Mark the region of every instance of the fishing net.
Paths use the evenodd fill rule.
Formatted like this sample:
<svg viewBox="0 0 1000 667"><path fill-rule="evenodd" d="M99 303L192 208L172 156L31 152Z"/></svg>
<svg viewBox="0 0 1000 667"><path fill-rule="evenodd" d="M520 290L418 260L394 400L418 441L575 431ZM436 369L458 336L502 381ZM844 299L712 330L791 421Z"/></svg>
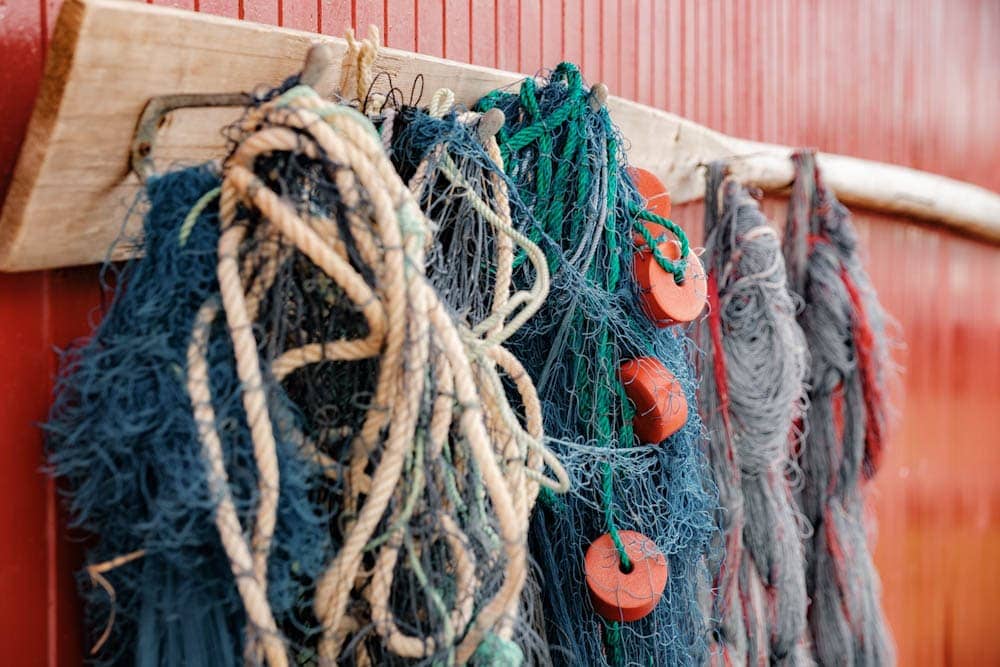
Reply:
<svg viewBox="0 0 1000 667"><path fill-rule="evenodd" d="M804 336L795 318L795 307L786 284L786 271L779 238L747 190L724 175L724 163L713 163L708 170L705 205L705 268L708 274L709 315L695 330L701 354L694 358L700 375L699 402L709 435L709 455L721 502L718 520L724 531L725 555L718 569L712 611L715 622L713 661L722 664L810 664L806 621L807 599L798 509L792 497L791 481L799 477L792 451L797 450L801 435L793 425L806 409L804 380L809 366Z"/></svg>
<svg viewBox="0 0 1000 667"><path fill-rule="evenodd" d="M525 252L538 260L516 272L519 284L493 279L491 297L456 313L425 274L436 225L425 214L446 216L440 205L414 196L392 168L375 128L358 111L326 101L294 79L253 105L232 132L235 144L220 174L203 167L151 180L143 246L146 256L127 265L106 318L90 341L67 357L48 429L50 465L68 495L74 526L94 535L87 556L92 577L104 587L87 593L92 628L111 628L98 642L96 661L110 664L129 654L141 664L324 664L519 663L530 633L518 615L527 574L528 515L540 487L562 491L566 484L558 464L542 443L541 406L530 380L515 357L501 345L545 298L546 271L540 252L511 225L505 180L482 147L475 153L477 181L467 157L417 165L425 183L446 181L474 193L466 196L492 235L486 246L499 257Z"/></svg>
<svg viewBox="0 0 1000 667"><path fill-rule="evenodd" d="M210 168L194 168L151 179L145 192L151 206L144 225L144 259L131 261L118 273L109 265L105 274L119 286L111 305L89 342L66 353L47 430L49 464L69 497L71 526L88 533L86 560L91 564L81 576L88 626L93 632L95 664L114 664L134 658L136 664L235 664L242 657L244 610L213 520L217 503L207 467L202 465L197 423L186 388L187 349L198 308L218 293L215 250L219 237L217 210L205 209L190 229L183 224L200 198L220 185L220 175ZM309 491L323 475L320 467L298 453L293 434L301 419L287 395L271 382L265 387L274 409L275 456L282 481L267 575L268 600L275 622L305 642L312 612L301 596L322 569L334 546L326 527L332 511L309 499ZM212 368L207 381L221 399L215 406L222 457L230 474L228 496L237 516L247 522L259 503L259 476L252 451L245 445L250 439L231 342L217 324L203 354Z"/></svg>
<svg viewBox="0 0 1000 667"><path fill-rule="evenodd" d="M696 383L687 360L690 343L680 330L658 330L639 308L637 289L630 275L635 246L631 236L642 203L626 171L622 142L605 109L598 107L574 65L561 64L545 79L524 79L519 92L495 91L478 102L477 110L501 109L507 121L497 136L505 170L534 217L520 217L524 233L544 251L552 276L549 297L539 312L511 337L509 344L535 380L541 400L547 435L573 481L571 493L561 498L544 492L531 524L531 549L539 568L539 591L545 612L540 624L554 664L576 665L637 664L675 665L700 663L705 655L705 628L697 596L707 583L706 556L713 531L714 493L701 447L702 427L694 409L682 429L660 444L639 446L632 431L633 408L616 374L622 361L648 355L662 361L677 378L690 405L694 406ZM628 564L619 533L626 528L650 537L669 562L669 576L663 596L650 615L634 622L604 621L592 607L584 567L584 551L604 532L615 538L624 569ZM683 270L683 260L674 266L661 257L669 271ZM528 260L521 251L514 258L515 269Z"/></svg>
<svg viewBox="0 0 1000 667"><path fill-rule="evenodd" d="M890 368L886 330L887 320L858 256L858 241L848 212L822 182L813 154L801 151L793 156L796 172L783 245L791 291L805 303L798 318L810 349L809 407L804 417L805 438L801 456L803 483L797 497L801 509L815 530L805 545L807 590L810 598L809 622L816 659L822 664L883 665L894 663L894 649L880 606L880 586L868 546L864 514L863 482L876 471L885 438L887 407L885 385Z"/></svg>

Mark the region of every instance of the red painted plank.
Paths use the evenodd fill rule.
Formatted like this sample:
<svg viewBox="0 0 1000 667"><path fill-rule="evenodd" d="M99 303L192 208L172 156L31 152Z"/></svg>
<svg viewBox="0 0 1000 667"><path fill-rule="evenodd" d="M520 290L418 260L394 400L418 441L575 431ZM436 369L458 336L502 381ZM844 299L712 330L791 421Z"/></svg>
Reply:
<svg viewBox="0 0 1000 667"><path fill-rule="evenodd" d="M444 0L416 0L417 4L416 25L416 35L417 51L428 55L443 56L444 52Z"/></svg>
<svg viewBox="0 0 1000 667"><path fill-rule="evenodd" d="M994 154L1000 142L1000 40L1000 4L990 0L887 2L864 0L719 0L427 0L162 0L216 14L339 34L353 23L377 22L391 45L527 72L565 58L579 62L589 81L605 80L616 93L637 97L739 135L910 164L1000 189ZM907 366L899 426L882 473L872 488L872 501L881 522L876 556L884 581L886 609L900 645L900 664L919 664L930 656L954 664L997 664L1000 650L985 602L1000 598L1000 581L994 565L1000 554L1000 499L995 482L995 401L1000 392L1000 355L993 340L1000 324L995 287L1000 281L996 248L880 216L858 215L858 223L872 275L888 308L897 316L909 346L900 353ZM60 542L54 494L34 472L40 460L40 438L30 424L45 416L52 359L49 347L83 326L93 276L87 271L0 277L0 317L18 324L0 333L0 419L12 446L0 448L0 500L18 512L1 516L0 577L0 599L18 600L17 619L0 616L0 630L11 664L78 662L77 637L70 572L73 553ZM0 0L0 193L6 186L37 87L43 51L61 0ZM677 218L699 236L701 212L698 206L678 207ZM768 200L764 209L781 219L782 203Z"/></svg>
<svg viewBox="0 0 1000 667"><path fill-rule="evenodd" d="M198 0L199 12L206 13L232 18L238 18L240 9L240 0Z"/></svg>
<svg viewBox="0 0 1000 667"><path fill-rule="evenodd" d="M5 639L5 660L12 664L35 664L56 658L57 646L51 639L57 630L48 614L49 605L60 599L50 586L47 513L50 495L39 470L43 463L41 434L35 425L46 413L49 401L49 352L46 347L47 286L43 274L0 275L0 320L6 325L0 328L0 406L0 420L5 440L0 450L0 487L3 493L4 510L0 516L0 600L6 601L0 609L0 628ZM37 23L31 34L39 38Z"/></svg>
<svg viewBox="0 0 1000 667"><path fill-rule="evenodd" d="M581 4L582 30L582 41L581 45L582 53L579 63L585 79L591 82L596 82L602 80L602 51L603 47L602 14L599 2L592 0L580 0Z"/></svg>
<svg viewBox="0 0 1000 667"><path fill-rule="evenodd" d="M666 107L669 91L669 71L673 65L669 58L668 29L667 18L668 4L664 2L651 2L652 10L650 21L651 45L651 98L649 104L662 109Z"/></svg>
<svg viewBox="0 0 1000 667"><path fill-rule="evenodd" d="M82 557L80 544L70 540L65 527L65 515L53 480L45 478L44 482L46 493L46 519L45 523L48 567L48 627L50 656L56 656L49 664L78 665L82 635L79 622L80 606L74 593L76 589L74 574L81 566ZM100 303L100 292L97 269L93 266L47 272L45 276L46 308L42 320L46 327L43 349L48 367L46 401L52 396L53 381L58 371L58 361L55 349L64 350L72 343L90 334L100 315L95 310Z"/></svg>
<svg viewBox="0 0 1000 667"><path fill-rule="evenodd" d="M636 0L618 0L617 17L617 32L618 45L617 56L611 55L617 59L617 94L628 99L636 100L636 74L638 55L637 51Z"/></svg>
<svg viewBox="0 0 1000 667"><path fill-rule="evenodd" d="M43 48L42 31L43 20L41 3L25 1L0 6L0 43L3 47L4 66L0 68L0 112L0 200L5 195L16 157L27 126L34 98L37 93L42 69Z"/></svg>
<svg viewBox="0 0 1000 667"><path fill-rule="evenodd" d="M562 19L563 7L561 2L550 0L541 0L539 17L541 38L541 47L540 60L544 67L553 68L563 60L564 46L563 24Z"/></svg>
<svg viewBox="0 0 1000 667"><path fill-rule="evenodd" d="M281 8L281 25L290 28L312 32L319 32L319 3L314 1L283 0L279 4Z"/></svg>
<svg viewBox="0 0 1000 667"><path fill-rule="evenodd" d="M665 108L680 114L683 107L683 87L681 83L684 79L684 69L682 33L682 0L671 0L665 19L667 23L665 31L667 37L669 53L669 59L667 60L668 80Z"/></svg>
<svg viewBox="0 0 1000 667"><path fill-rule="evenodd" d="M635 27L636 65L634 71L634 82L635 98L638 102L649 105L654 105L655 92L660 83L654 79L653 71L655 54L656 31L653 27L654 8L652 0L639 0L635 5Z"/></svg>
<svg viewBox="0 0 1000 667"><path fill-rule="evenodd" d="M385 37L385 42L390 47L412 51L416 49L416 8L414 0L386 0L386 17L387 31Z"/></svg>
<svg viewBox="0 0 1000 667"><path fill-rule="evenodd" d="M353 28L353 13L351 0L320 0L319 11L319 20L322 33L339 37L344 35L348 29Z"/></svg>
<svg viewBox="0 0 1000 667"><path fill-rule="evenodd" d="M527 73L534 73L545 67L551 67L550 63L543 63L541 56L541 46L543 35L540 24L541 18L540 0L519 0L520 10L520 34L518 70Z"/></svg>
<svg viewBox="0 0 1000 667"><path fill-rule="evenodd" d="M354 24L356 34L360 37L367 36L370 25L374 25L379 31L381 35L385 34L385 9L383 0L354 0Z"/></svg>
<svg viewBox="0 0 1000 667"><path fill-rule="evenodd" d="M584 24L584 16L582 6L585 0L563 0L561 9L562 29L562 50L561 59L582 66L583 53L585 41L589 43Z"/></svg>
<svg viewBox="0 0 1000 667"><path fill-rule="evenodd" d="M462 62L469 62L471 55L471 28L470 5L469 0L445 0L444 30L444 45L443 50L446 58Z"/></svg>
<svg viewBox="0 0 1000 667"><path fill-rule="evenodd" d="M495 23L496 15L495 0L470 0L470 18L471 62L475 64L492 67L496 66L496 27Z"/></svg>
<svg viewBox="0 0 1000 667"><path fill-rule="evenodd" d="M718 37L717 52L723 57L715 59L719 62L716 69L721 85L721 94L717 104L715 120L717 128L725 132L733 132L735 100L733 98L733 90L735 83L734 73L735 61L734 54L736 46L735 39L736 23L733 19L734 7L727 2L716 7L713 17Z"/></svg>
<svg viewBox="0 0 1000 667"><path fill-rule="evenodd" d="M519 65L520 45L520 24L518 3L510 0L497 0L495 5L496 57L496 67L506 70L515 71L521 71Z"/></svg>
<svg viewBox="0 0 1000 667"><path fill-rule="evenodd" d="M618 0L601 0L600 5L601 38L600 51L600 69L596 79L605 83L613 95L621 95L621 83L619 77L619 67L620 29Z"/></svg>
<svg viewBox="0 0 1000 667"><path fill-rule="evenodd" d="M47 46L48 39L53 33L59 10L62 4L62 0L39 0L39 10L44 13L46 29L43 34L43 44Z"/></svg>
<svg viewBox="0 0 1000 667"><path fill-rule="evenodd" d="M278 25L280 16L279 9L279 0L241 0L242 18L249 21L266 24L274 25Z"/></svg>

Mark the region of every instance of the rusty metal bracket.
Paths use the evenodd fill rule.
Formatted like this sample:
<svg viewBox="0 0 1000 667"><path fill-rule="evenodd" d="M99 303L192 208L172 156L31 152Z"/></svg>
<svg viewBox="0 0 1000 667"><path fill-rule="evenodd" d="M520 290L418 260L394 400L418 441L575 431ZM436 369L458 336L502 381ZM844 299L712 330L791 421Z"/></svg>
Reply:
<svg viewBox="0 0 1000 667"><path fill-rule="evenodd" d="M249 106L255 98L249 93L200 93L198 94L173 94L154 97L147 102L139 119L130 148L130 167L143 183L156 172L153 155L157 135L167 114L175 110L187 108L242 107ZM299 79L300 83L315 87L333 67L333 52L329 45L321 44L314 44L307 53Z"/></svg>
<svg viewBox="0 0 1000 667"><path fill-rule="evenodd" d="M130 167L143 183L156 172L153 155L158 132L168 114L173 111L186 108L241 107L249 105L254 98L248 93L206 93L204 94L176 94L153 97L148 101L139 119L130 149Z"/></svg>

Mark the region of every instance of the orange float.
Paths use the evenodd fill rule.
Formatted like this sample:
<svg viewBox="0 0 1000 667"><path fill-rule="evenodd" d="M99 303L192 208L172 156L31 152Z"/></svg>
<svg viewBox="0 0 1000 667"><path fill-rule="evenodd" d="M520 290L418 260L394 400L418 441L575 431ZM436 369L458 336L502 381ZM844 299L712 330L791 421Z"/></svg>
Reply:
<svg viewBox="0 0 1000 667"><path fill-rule="evenodd" d="M669 219L672 209L672 201L666 187L655 175L645 169L630 167L628 171L634 182L640 195L645 201L645 209L661 217ZM656 240L665 240L668 230L663 226L651 221L643 221L644 226ZM634 241L639 247L643 247L646 242L642 235L637 232L633 232Z"/></svg>
<svg viewBox="0 0 1000 667"><path fill-rule="evenodd" d="M585 556L585 571L588 587L594 607L598 614L608 621L636 621L648 615L656 606L662 597L667 581L669 570L665 557L652 540L638 532L625 530L618 533L630 561L631 570L625 572L618 552L610 534L604 534L590 545Z"/></svg>
<svg viewBox="0 0 1000 667"><path fill-rule="evenodd" d="M678 323L690 322L700 314L706 302L707 281L704 269L698 257L692 252L688 253L683 283L678 285L673 275L662 268L649 248L644 245L635 255L633 263L634 277L640 288L640 298L644 313L658 326L662 328ZM670 260L679 260L681 256L681 246L675 239L658 242L658 250Z"/></svg>
<svg viewBox="0 0 1000 667"><path fill-rule="evenodd" d="M636 413L633 419L633 430L641 441L647 443L659 443L683 427L688 418L688 407L682 387L673 374L657 359L650 357L641 357L624 362L619 369L619 379L623 384L626 394L635 406Z"/></svg>
<svg viewBox="0 0 1000 667"><path fill-rule="evenodd" d="M670 218L672 205L670 194L664 184L653 174L645 169L630 167L628 171L633 180L639 193L646 200L646 210L664 218Z"/></svg>

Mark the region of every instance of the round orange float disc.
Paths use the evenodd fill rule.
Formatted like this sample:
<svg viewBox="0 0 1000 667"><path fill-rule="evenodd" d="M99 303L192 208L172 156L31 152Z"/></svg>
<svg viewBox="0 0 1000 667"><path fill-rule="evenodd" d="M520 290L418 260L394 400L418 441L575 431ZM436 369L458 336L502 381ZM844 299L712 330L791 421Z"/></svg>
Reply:
<svg viewBox="0 0 1000 667"><path fill-rule="evenodd" d="M667 561L653 541L640 533L626 530L618 532L633 567L630 572L624 573L619 555L610 534L604 534L590 545L585 556L585 570L588 587L595 610L608 621L634 621L643 618L655 608L662 596L667 580L669 571Z"/></svg>
<svg viewBox="0 0 1000 667"><path fill-rule="evenodd" d="M640 194L646 202L645 209L661 217L669 219L672 208L672 203L669 193L663 183L653 174L645 169L630 167L628 170ZM670 232L664 227L648 220L642 223L655 239L661 239ZM633 232L634 241L640 247L645 246L645 239L637 232Z"/></svg>
<svg viewBox="0 0 1000 667"><path fill-rule="evenodd" d="M659 360L652 357L641 357L624 362L619 369L619 378L623 385L627 396L635 406L636 413L633 419L633 430L643 443L659 443L683 427L688 418L688 407L683 390L676 378Z"/></svg>
<svg viewBox="0 0 1000 667"><path fill-rule="evenodd" d="M672 204L670 195L664 184L653 174L645 169L630 167L628 171L634 182L640 195L646 200L646 210L664 218L669 218L672 210Z"/></svg>
<svg viewBox="0 0 1000 667"><path fill-rule="evenodd" d="M705 272L699 258L692 251L688 254L684 283L677 286L673 276L661 267L648 247L644 247L634 255L633 271L635 279L640 287L640 296L644 312L657 326L662 328L678 323L690 322L700 314L705 305L707 293L707 282ZM666 240L658 245L660 252L669 259L676 260L680 258L680 244L674 240Z"/></svg>

